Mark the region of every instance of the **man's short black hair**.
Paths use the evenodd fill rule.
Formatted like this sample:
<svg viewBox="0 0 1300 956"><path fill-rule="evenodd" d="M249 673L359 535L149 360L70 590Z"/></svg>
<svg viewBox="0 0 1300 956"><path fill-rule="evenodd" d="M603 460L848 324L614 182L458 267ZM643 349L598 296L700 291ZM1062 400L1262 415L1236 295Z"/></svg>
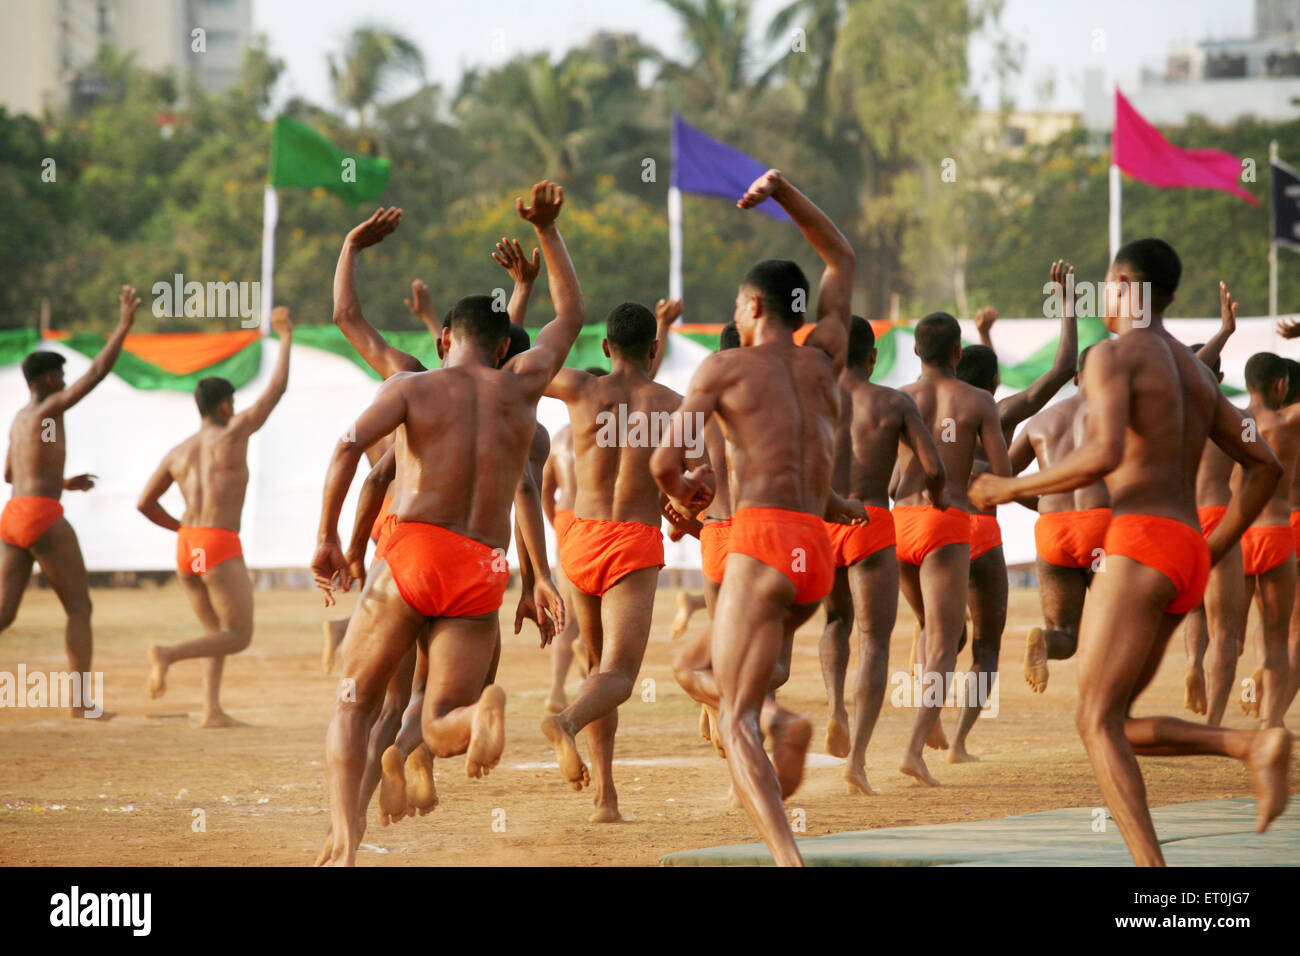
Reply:
<svg viewBox="0 0 1300 956"><path fill-rule="evenodd" d="M644 305L634 302L623 302L610 311L606 319L606 338L612 350L629 358L643 358L647 356L656 338L657 326L654 314Z"/></svg>
<svg viewBox="0 0 1300 956"><path fill-rule="evenodd" d="M198 382L195 388L194 395L198 409L202 417L209 417L220 405L223 401L233 398L235 390L232 384L228 380L218 377L206 377Z"/></svg>
<svg viewBox="0 0 1300 956"><path fill-rule="evenodd" d="M531 348L531 339L524 327L510 322L509 333L510 343L504 361L507 361Z"/></svg>
<svg viewBox="0 0 1300 956"><path fill-rule="evenodd" d="M1268 352L1262 352L1252 355L1245 365L1245 381L1248 391L1255 393L1264 393L1271 389L1278 381L1289 376L1286 361L1276 354Z"/></svg>
<svg viewBox="0 0 1300 956"><path fill-rule="evenodd" d="M914 328L914 341L917 353L923 363L933 365L943 364L960 345L961 339L961 331L957 320L951 315L945 312L934 312L921 319Z"/></svg>
<svg viewBox="0 0 1300 956"><path fill-rule="evenodd" d="M502 340L510 337L508 312L495 310L493 297L484 293L462 297L452 308L445 319L445 326L451 329L454 335L464 335L480 347L493 351Z"/></svg>
<svg viewBox="0 0 1300 956"><path fill-rule="evenodd" d="M732 349L740 347L740 339L737 327L733 321L724 325L720 333L719 340L719 351Z"/></svg>
<svg viewBox="0 0 1300 956"><path fill-rule="evenodd" d="M600 377L609 374L609 371L601 366L595 365L585 367L584 371L588 374L596 377Z"/></svg>
<svg viewBox="0 0 1300 956"><path fill-rule="evenodd" d="M1300 362L1287 358L1282 359L1286 365L1289 377L1289 383L1287 396L1284 400L1284 405L1289 405L1300 399Z"/></svg>
<svg viewBox="0 0 1300 956"><path fill-rule="evenodd" d="M1217 377L1221 370L1221 362L1219 357L1216 357L1212 363L1205 363ZM1204 347L1204 343L1198 343L1187 346L1194 354L1198 353L1200 349Z"/></svg>
<svg viewBox="0 0 1300 956"><path fill-rule="evenodd" d="M858 368L865 364L876 343L874 330L869 321L857 315L853 315L851 321L847 357L846 361L849 367Z"/></svg>
<svg viewBox="0 0 1300 956"><path fill-rule="evenodd" d="M47 351L37 351L28 355L22 362L22 370L25 379L29 386L37 379L50 372L59 370L65 365L65 357L59 353Z"/></svg>
<svg viewBox="0 0 1300 956"><path fill-rule="evenodd" d="M958 379L977 388L992 391L996 381L998 370L998 360L994 350L986 346L977 344L964 347L954 374Z"/></svg>
<svg viewBox="0 0 1300 956"><path fill-rule="evenodd" d="M779 259L764 259L752 266L744 276L741 286L757 292L763 300L765 311L771 313L792 329L798 329L803 323L809 300L809 284L801 268L794 261Z"/></svg>
<svg viewBox="0 0 1300 956"><path fill-rule="evenodd" d="M1136 273L1139 280L1151 283L1152 299L1150 305L1153 311L1161 313L1169 305L1178 286L1181 274L1181 261L1173 247L1162 239L1154 238L1144 238L1127 243L1119 249L1114 260L1116 265L1127 265Z"/></svg>

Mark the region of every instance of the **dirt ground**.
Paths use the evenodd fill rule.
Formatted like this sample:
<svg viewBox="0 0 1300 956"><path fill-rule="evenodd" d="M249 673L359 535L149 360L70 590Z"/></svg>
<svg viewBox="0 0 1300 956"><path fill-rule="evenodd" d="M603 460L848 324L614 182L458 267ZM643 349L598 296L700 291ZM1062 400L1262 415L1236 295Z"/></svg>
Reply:
<svg viewBox="0 0 1300 956"><path fill-rule="evenodd" d="M225 709L251 726L222 730L197 730L201 684L197 661L173 667L165 699L150 702L145 692L147 645L196 637L196 620L175 583L161 587L94 591L95 668L104 671L106 709L118 712L112 721L73 720L52 709L0 708L0 865L307 865L313 861L327 827L323 742L337 680L320 672L322 599L312 591L258 591L254 645L226 663ZM499 767L485 780L466 779L463 758L437 762L440 805L431 815L380 828L373 803L359 865L653 865L667 852L758 838L743 812L727 808L727 769L696 732L698 708L672 680L669 632L676 592L661 591L642 675L655 693L637 693L622 709L615 768L625 824L589 824L590 796L570 791L554 768L554 756L538 729L549 675L549 654L539 650L531 623L520 637L510 634L517 592L508 593L502 616L506 637L498 681L508 692L507 747ZM982 718L969 742L980 763L950 765L934 750L926 757L942 788L923 788L895 770L912 716L887 702L867 757L867 775L881 795L871 798L847 793L838 761L824 754L826 699L816 650L823 622L819 614L798 634L791 680L781 692L782 703L813 718L816 728L807 776L786 807L803 811L807 836L867 828L978 820L1063 807L1082 807L1079 826L1089 826L1100 796L1073 723L1077 678L1073 662L1055 662L1047 694L1032 695L1021 676L1025 633L1038 619L1037 595L1014 590L1002 655L1004 673L997 716ZM1245 770L1233 761L1206 757L1142 761L1151 805L1250 795ZM63 670L62 611L49 590L30 590L12 628L0 636L0 671ZM1183 650L1177 634L1166 662L1137 712L1182 715ZM902 610L891 649L891 673L905 670L913 618ZM1248 725L1234 702L1227 719L1231 727ZM944 724L951 734L955 716L946 710ZM1251 650L1240 670L1255 667Z"/></svg>

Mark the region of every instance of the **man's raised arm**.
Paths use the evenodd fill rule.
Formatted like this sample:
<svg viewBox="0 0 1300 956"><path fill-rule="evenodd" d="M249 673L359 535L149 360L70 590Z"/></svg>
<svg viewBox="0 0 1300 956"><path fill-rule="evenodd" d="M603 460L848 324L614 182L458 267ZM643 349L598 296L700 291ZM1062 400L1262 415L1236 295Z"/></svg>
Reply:
<svg viewBox="0 0 1300 956"><path fill-rule="evenodd" d="M660 299L655 305L656 321L656 351L647 371L651 379L655 378L664 360L668 346L669 330L672 324L682 315L684 307L682 300Z"/></svg>
<svg viewBox="0 0 1300 956"><path fill-rule="evenodd" d="M1221 325L1219 331L1196 352L1197 357L1207 366L1213 368L1218 361L1223 347L1234 332L1236 327L1237 304L1231 295L1224 282L1220 280Z"/></svg>
<svg viewBox="0 0 1300 956"><path fill-rule="evenodd" d="M530 261L524 256L521 244L517 241L503 237L496 245L491 257L511 275L514 284L507 308L510 323L524 327L527 309L536 278L540 270L540 250L535 248Z"/></svg>
<svg viewBox="0 0 1300 956"><path fill-rule="evenodd" d="M804 343L821 348L831 356L837 374L844 367L852 313L851 308L855 263L855 255L849 242L826 214L786 179L779 170L770 169L752 184L737 204L742 210L751 208L769 197L782 206L826 265L820 282L817 305L817 327Z"/></svg>
<svg viewBox="0 0 1300 956"><path fill-rule="evenodd" d="M265 423L270 414L287 390L289 367L293 328L288 307L279 306L272 310L272 328L280 336L279 350L276 365L266 390L244 411L233 416L228 426L233 429L242 429L249 433L259 430Z"/></svg>
<svg viewBox="0 0 1300 956"><path fill-rule="evenodd" d="M111 370L120 354L126 337L133 325L135 312L141 302L133 287L123 285L119 300L119 323L86 372L69 386L49 396L42 405L42 413L66 410L74 406L99 384Z"/></svg>
<svg viewBox="0 0 1300 956"><path fill-rule="evenodd" d="M579 335L585 319L585 305L577 275L556 223L563 204L563 189L558 185L543 181L534 185L532 192L532 206L525 207L521 198L516 200L517 213L534 226L547 269L549 290L557 316L540 330L531 349L515 357L510 366L514 373L527 380L529 390L540 397L549 382L563 365Z"/></svg>
<svg viewBox="0 0 1300 956"><path fill-rule="evenodd" d="M1050 282L1060 288L1062 297L1061 330L1057 349L1052 366L1024 390L1004 399L997 404L1004 435L1013 432L1016 426L1041 410L1059 390L1075 376L1078 362L1078 330L1073 283L1073 266L1063 260L1058 260L1050 267Z"/></svg>
<svg viewBox="0 0 1300 956"><path fill-rule="evenodd" d="M436 340L441 335L441 327L438 315L432 303L428 288L424 282L417 278L412 281L412 298L402 300L411 313L422 321L426 328ZM418 369L411 368L407 370L414 371Z"/></svg>
<svg viewBox="0 0 1300 956"><path fill-rule="evenodd" d="M398 227L402 213L401 208L381 208L368 219L350 231L345 239L336 268L333 290L333 320L368 365L384 378L400 371L425 371L424 366L413 356L391 346L365 319L355 287L356 258L361 250L380 242Z"/></svg>

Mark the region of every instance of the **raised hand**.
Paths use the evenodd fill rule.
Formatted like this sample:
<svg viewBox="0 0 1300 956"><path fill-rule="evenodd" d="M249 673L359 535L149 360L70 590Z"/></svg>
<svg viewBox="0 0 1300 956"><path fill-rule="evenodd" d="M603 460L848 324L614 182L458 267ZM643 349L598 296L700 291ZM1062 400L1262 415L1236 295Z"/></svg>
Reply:
<svg viewBox="0 0 1300 956"><path fill-rule="evenodd" d="M424 282L418 278L413 280L411 285L412 297L408 299L404 298L403 302L412 314L419 318L432 314L432 303L428 288Z"/></svg>
<svg viewBox="0 0 1300 956"><path fill-rule="evenodd" d="M1234 300L1225 283L1220 281L1219 286L1221 314L1221 331L1225 334L1225 338L1235 332L1238 303ZM1279 332L1281 332L1281 323L1279 323Z"/></svg>
<svg viewBox="0 0 1300 956"><path fill-rule="evenodd" d="M1050 281L1058 286L1062 297L1063 315L1068 317L1075 314L1074 310L1079 291L1074 286L1073 277L1074 271L1073 266L1064 260L1056 260L1050 268Z"/></svg>
<svg viewBox="0 0 1300 956"><path fill-rule="evenodd" d="M559 216L563 203L563 188L558 185L544 180L532 186L532 206L525 207L521 198L516 198L516 209L521 218L531 223L536 229L540 230L553 224Z"/></svg>
<svg viewBox="0 0 1300 956"><path fill-rule="evenodd" d="M349 232L346 242L356 249L363 249L381 242L384 238L396 230L401 221L402 209L395 207L380 207L374 214Z"/></svg>
<svg viewBox="0 0 1300 956"><path fill-rule="evenodd" d="M995 308L990 306L981 308L976 311L974 318L975 325L978 333L982 336L988 336L992 328L998 317L998 314Z"/></svg>
<svg viewBox="0 0 1300 956"><path fill-rule="evenodd" d="M128 285L124 285L119 298L120 310L120 325L129 329L133 325L135 313L141 302L134 288Z"/></svg>
<svg viewBox="0 0 1300 956"><path fill-rule="evenodd" d="M334 606L333 590L338 589L345 592L350 589L351 575L346 557L337 541L326 541L318 544L310 565L316 585L325 593L325 607Z"/></svg>
<svg viewBox="0 0 1300 956"><path fill-rule="evenodd" d="M531 261L524 256L522 246L518 241L503 237L496 245L492 258L507 271L516 284L533 284L540 270L540 249L533 249Z"/></svg>
<svg viewBox="0 0 1300 956"><path fill-rule="evenodd" d="M751 184L744 195L736 202L739 209L750 209L772 196L784 180L781 173L778 169L770 169Z"/></svg>
<svg viewBox="0 0 1300 956"><path fill-rule="evenodd" d="M292 334L293 326L290 315L290 308L283 306L277 306L273 308L271 319L271 324L273 331L283 338Z"/></svg>
<svg viewBox="0 0 1300 956"><path fill-rule="evenodd" d="M661 324L670 324L682 315L684 308L684 302L679 299L659 299L655 307L656 319Z"/></svg>
<svg viewBox="0 0 1300 956"><path fill-rule="evenodd" d="M1279 321L1276 328L1277 333L1284 339L1291 339L1300 337L1300 319L1288 319Z"/></svg>
<svg viewBox="0 0 1300 956"><path fill-rule="evenodd" d="M75 491L88 491L93 489L97 476L87 473L64 479L63 485L64 490Z"/></svg>

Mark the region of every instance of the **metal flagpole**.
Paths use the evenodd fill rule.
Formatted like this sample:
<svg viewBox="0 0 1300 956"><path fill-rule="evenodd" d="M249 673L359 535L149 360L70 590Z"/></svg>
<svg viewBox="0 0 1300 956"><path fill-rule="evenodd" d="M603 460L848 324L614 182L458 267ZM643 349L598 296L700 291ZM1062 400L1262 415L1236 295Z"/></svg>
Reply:
<svg viewBox="0 0 1300 956"><path fill-rule="evenodd" d="M1276 212L1275 203L1270 200L1269 272L1268 300L1269 306L1269 317L1277 316L1277 271ZM1278 160L1278 144L1275 140L1270 143L1269 153L1270 171L1271 178L1273 168Z"/></svg>

